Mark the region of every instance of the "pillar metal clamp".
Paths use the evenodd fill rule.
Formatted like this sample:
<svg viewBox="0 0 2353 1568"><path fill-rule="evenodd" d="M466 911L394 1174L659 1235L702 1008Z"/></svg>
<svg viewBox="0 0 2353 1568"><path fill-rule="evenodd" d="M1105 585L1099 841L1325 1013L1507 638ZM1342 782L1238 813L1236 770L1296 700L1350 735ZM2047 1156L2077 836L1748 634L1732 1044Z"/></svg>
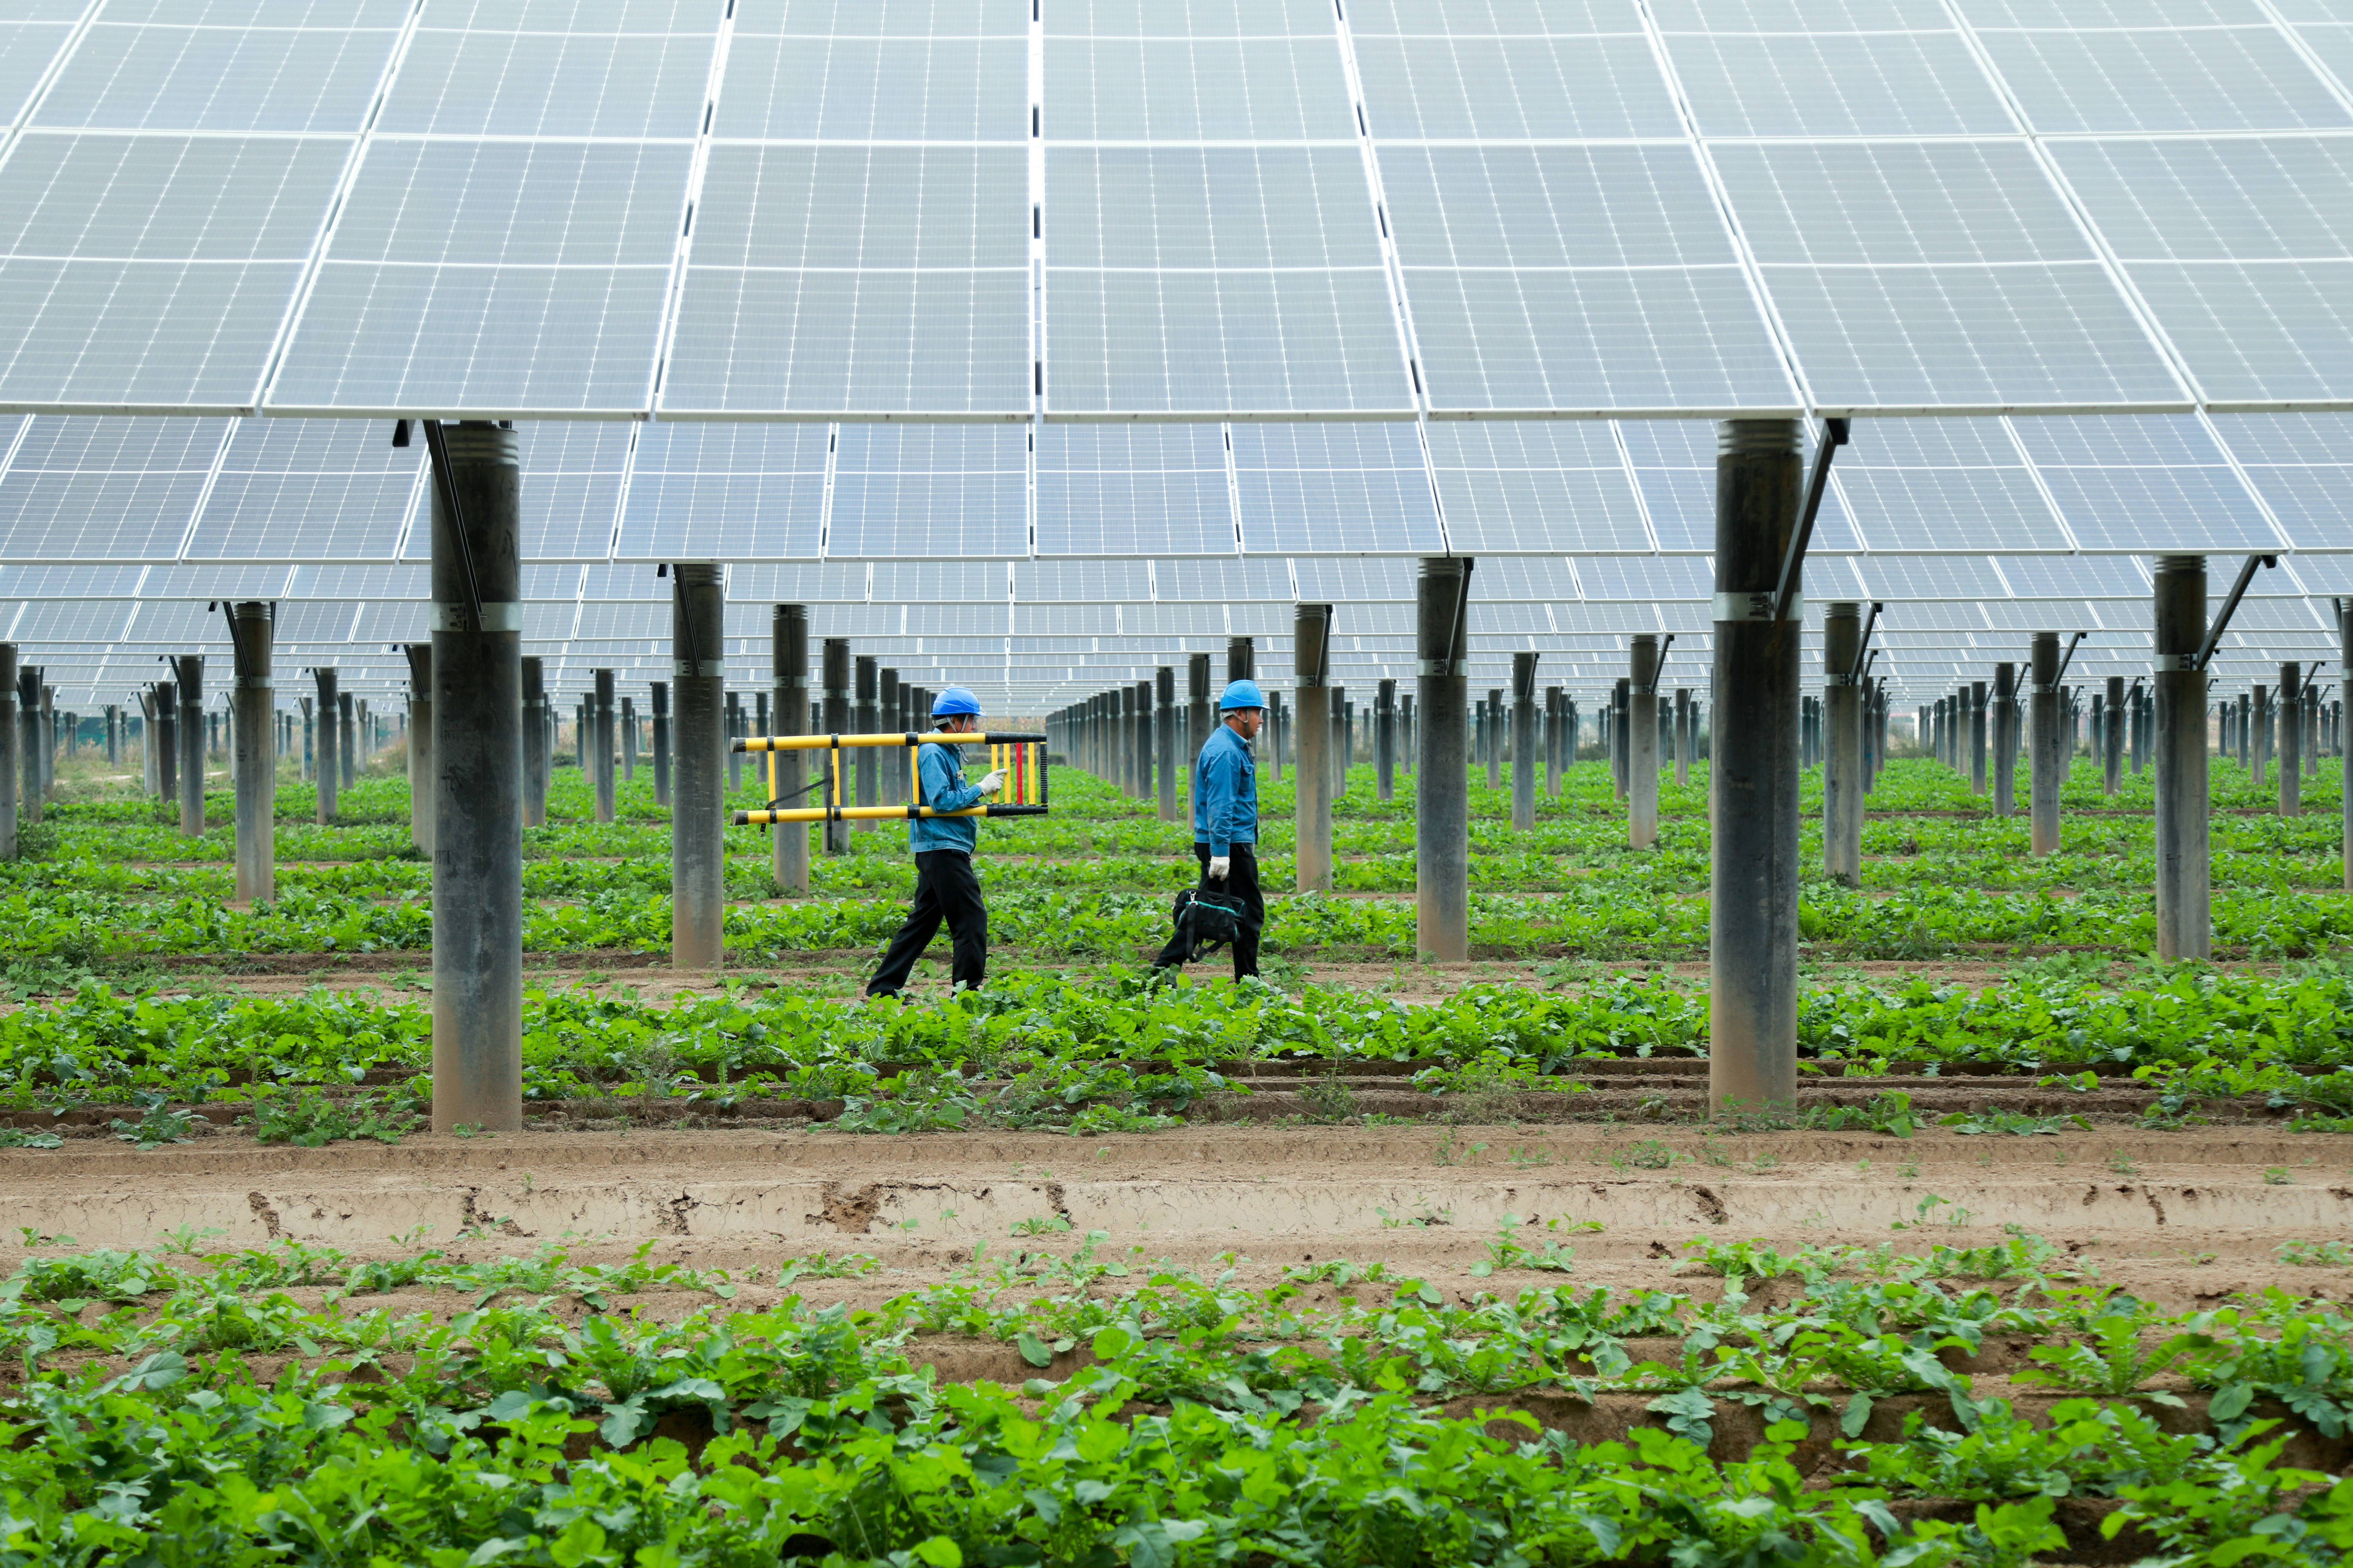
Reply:
<svg viewBox="0 0 2353 1568"><path fill-rule="evenodd" d="M724 679L726 674L726 660L714 660L672 659L673 679L685 679L700 678L710 679Z"/></svg>
<svg viewBox="0 0 2353 1568"><path fill-rule="evenodd" d="M519 601L473 603L444 602L434 605L431 630L441 631L522 632L523 625L523 606Z"/></svg>
<svg viewBox="0 0 2353 1568"><path fill-rule="evenodd" d="M1717 622L1747 622L1781 620L1802 621L1805 612L1803 595L1791 595L1779 614L1776 615L1778 594L1774 589L1750 592L1718 593L1714 595L1714 620Z"/></svg>
<svg viewBox="0 0 2353 1568"><path fill-rule="evenodd" d="M2200 668L2195 653L2152 654L2150 664L2151 674L2183 673L2196 673Z"/></svg>

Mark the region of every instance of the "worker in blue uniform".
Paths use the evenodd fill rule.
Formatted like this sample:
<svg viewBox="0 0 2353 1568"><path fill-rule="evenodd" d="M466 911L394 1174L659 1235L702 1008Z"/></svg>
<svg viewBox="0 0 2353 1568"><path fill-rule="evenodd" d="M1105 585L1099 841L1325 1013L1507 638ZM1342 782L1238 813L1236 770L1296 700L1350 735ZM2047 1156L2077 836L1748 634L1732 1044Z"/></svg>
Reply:
<svg viewBox="0 0 2353 1568"><path fill-rule="evenodd" d="M896 996L944 918L952 936L952 982L955 989L980 989L986 977L987 919L981 887L971 862L977 837L976 818L934 816L910 821L910 843L918 869L914 902L865 993L870 997ZM954 743L925 742L918 749L919 805L944 813L964 810L1001 791L1004 774L993 770L975 784L965 781L960 750ZM936 731L948 735L977 731L981 708L970 689L951 685L939 693L931 710Z"/></svg>
<svg viewBox="0 0 2353 1568"><path fill-rule="evenodd" d="M1195 761L1192 784L1195 822L1195 856L1201 868L1200 888L1232 896L1243 905L1240 933L1231 945L1235 980L1256 976L1264 909L1255 855L1258 828L1257 774L1251 744L1263 721L1266 702L1259 688L1250 679L1230 682L1219 699L1221 722L1213 729ZM1171 969L1187 959L1186 938L1181 932L1155 958L1155 970Z"/></svg>

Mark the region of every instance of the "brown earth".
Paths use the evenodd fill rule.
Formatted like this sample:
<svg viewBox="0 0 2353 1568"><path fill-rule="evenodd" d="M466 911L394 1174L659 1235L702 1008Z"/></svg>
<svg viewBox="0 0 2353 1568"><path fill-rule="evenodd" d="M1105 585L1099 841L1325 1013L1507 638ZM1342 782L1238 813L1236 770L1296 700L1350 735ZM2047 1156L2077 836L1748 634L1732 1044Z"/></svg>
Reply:
<svg viewBox="0 0 2353 1568"><path fill-rule="evenodd" d="M1682 1264L1687 1241L1766 1238L1786 1252L1810 1245L1890 1246L1903 1253L2002 1243L2010 1226L2044 1237L2110 1283L2180 1310L2268 1284L2309 1296L2353 1297L2353 1271L2279 1262L2279 1243L2344 1237L2353 1223L2353 1139L2253 1127L2150 1131L2122 1125L2035 1137L1825 1132L1706 1133L1682 1127L1568 1125L1491 1127L1212 1125L1089 1140L1019 1131L867 1136L808 1130L547 1131L414 1136L395 1146L264 1147L232 1135L146 1152L79 1138L57 1152L1 1151L0 1236L150 1248L173 1234L219 1233L204 1246L245 1247L286 1238L385 1258L428 1242L476 1258L564 1244L583 1260L616 1260L651 1240L654 1261L763 1271L814 1252L871 1254L877 1273L797 1284L811 1300L868 1302L971 1268L1074 1253L1092 1231L1099 1260L1211 1269L1230 1253L1245 1284L1273 1285L1293 1267L1377 1262L1459 1296L1561 1280L1559 1274L1514 1269L1474 1276L1505 1226L1532 1252L1556 1241L1573 1253L1579 1284L1720 1289Z"/></svg>

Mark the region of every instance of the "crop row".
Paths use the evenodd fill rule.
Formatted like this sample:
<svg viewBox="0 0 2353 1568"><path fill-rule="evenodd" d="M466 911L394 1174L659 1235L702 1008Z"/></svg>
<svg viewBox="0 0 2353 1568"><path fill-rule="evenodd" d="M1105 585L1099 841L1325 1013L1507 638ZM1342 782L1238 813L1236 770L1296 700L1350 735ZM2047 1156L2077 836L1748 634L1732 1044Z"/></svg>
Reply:
<svg viewBox="0 0 2353 1568"><path fill-rule="evenodd" d="M916 1007L754 986L659 1003L582 989L527 991L522 1016L525 1094L540 1100L685 1099L713 1108L769 1097L907 1107L927 1118L1082 1129L1090 1105L1137 1118L1176 1110L1258 1063L1386 1064L1438 1091L1561 1088L1599 1058L1704 1056L1709 1012L1705 990L1611 976L1573 992L1479 985L1428 1005L1384 1003L1359 991L1307 986L1292 997L1261 985L1149 987L1128 971L1088 980L1020 972L949 1002ZM2280 980L2182 970L2116 991L2056 975L1989 987L1835 985L1802 996L1799 1028L1803 1058L1867 1075L1965 1068L2041 1076L2086 1089L2101 1075L2137 1073L2157 1095L2260 1095L2319 1118L2353 1115L2353 973L2319 965ZM323 991L299 996L122 994L94 985L68 999L0 1015L0 1087L18 1109L247 1100L271 1090L372 1082L423 1090L430 1060L430 1009Z"/></svg>
<svg viewBox="0 0 2353 1568"><path fill-rule="evenodd" d="M756 1310L726 1304L757 1284L645 1266L582 1269L557 1254L469 1268L426 1257L364 1265L291 1247L182 1268L138 1253L38 1258L0 1289L0 1343L23 1370L0 1406L0 1562L655 1564L1380 1563L2008 1564L2126 1538L2178 1563L2335 1563L2353 1542L2353 1483L2284 1462L2284 1448L2336 1458L2353 1418L2353 1324L2329 1306L2273 1293L2179 1317L2067 1277L2037 1237L1845 1279L1814 1268L1788 1306L1757 1310L1734 1277L1719 1301L1540 1286L1454 1303L1425 1283L1325 1263L1268 1292L1162 1268L1140 1284L1091 1237L1069 1258L1037 1252L863 1311L812 1308L790 1293ZM923 1358L938 1338L1004 1345L1025 1381L944 1383ZM722 1298L674 1324L606 1310L625 1291L687 1288ZM475 1303L448 1318L368 1307L376 1292L466 1289ZM2000 1341L2031 1342L1997 1394L1968 1370ZM1603 1411L1622 1412L1618 1440L1577 1440ZM1345 1281L1332 1306L1305 1308L1303 1284ZM2010 1291L1947 1283L1974 1273L2021 1282ZM1719 1266L1761 1261L1756 1248L1716 1250ZM286 1290L325 1286L325 1304L304 1308ZM559 1291L584 1302L586 1317L553 1310Z"/></svg>
<svg viewBox="0 0 2353 1568"><path fill-rule="evenodd" d="M203 898L142 899L91 891L22 887L0 894L0 954L97 963L154 954L362 952L428 949L433 923L428 901L414 896L395 901L293 889L244 910ZM1907 959L2011 947L2085 947L2144 955L2154 949L2155 901L2147 891L2092 889L2069 898L2046 890L2008 893L1929 885L1880 896L1819 882L1804 889L1799 909L1801 936L1819 952L1857 958ZM1468 929L1474 955L1691 958L1706 951L1710 902L1704 894L1644 896L1601 883L1572 880L1556 894L1473 894ZM988 901L991 940L1035 959L1132 960L1166 939L1169 893L1049 887L993 889ZM1271 899L1264 941L1279 956L1410 960L1417 952L1416 912L1409 899L1303 894ZM888 940L903 917L903 904L887 896L729 905L724 917L725 945L739 962L783 952L871 951ZM2247 891L2221 888L2211 902L2216 949L2264 959L2319 954L2353 936L2353 896L2340 891ZM529 952L665 952L672 925L669 896L624 887L525 905L522 943Z"/></svg>

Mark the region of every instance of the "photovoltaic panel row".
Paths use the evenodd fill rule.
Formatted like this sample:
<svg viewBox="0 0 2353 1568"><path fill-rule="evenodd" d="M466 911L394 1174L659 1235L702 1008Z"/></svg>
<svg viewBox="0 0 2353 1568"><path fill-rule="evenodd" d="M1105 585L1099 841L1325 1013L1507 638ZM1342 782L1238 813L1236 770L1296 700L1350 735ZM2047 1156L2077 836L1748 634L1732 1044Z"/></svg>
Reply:
<svg viewBox="0 0 2353 1568"><path fill-rule="evenodd" d="M1476 555L1706 554L1714 546L1715 431L1700 422L1483 421L1430 424L1427 468L1414 426L1397 424L1046 426L1037 434L1037 555L1229 555L1421 554L1451 547ZM2353 550L2341 482L2353 416L2226 416L2233 456L2197 416L1865 421L1839 460L1814 543L1815 553ZM1026 428L1004 426L533 423L522 426L525 559L554 561L966 558L1029 556ZM395 450L375 421L111 422L87 416L0 421L16 455L0 479L0 561L378 562L429 554L422 446Z"/></svg>

